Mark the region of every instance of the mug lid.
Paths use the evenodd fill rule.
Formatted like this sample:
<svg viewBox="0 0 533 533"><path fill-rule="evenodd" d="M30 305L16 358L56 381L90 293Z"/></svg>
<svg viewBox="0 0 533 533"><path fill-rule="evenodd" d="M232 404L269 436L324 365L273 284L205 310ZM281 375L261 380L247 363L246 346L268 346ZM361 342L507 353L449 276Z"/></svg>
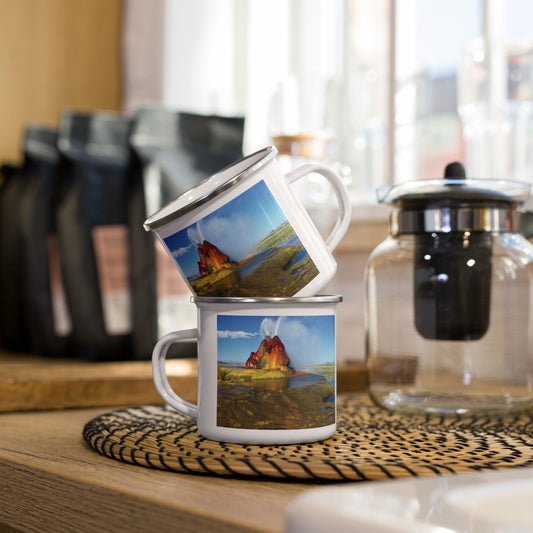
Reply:
<svg viewBox="0 0 533 533"><path fill-rule="evenodd" d="M268 146L227 166L221 170L210 176L169 203L147 219L144 223L145 231L152 231L163 226L185 214L206 203L234 185L242 181L272 160L277 155L277 149L272 146Z"/></svg>
<svg viewBox="0 0 533 533"><path fill-rule="evenodd" d="M304 297L206 297L192 296L190 300L194 303L235 304L287 304L310 303L330 303L341 302L343 298L341 295L314 295L316 296Z"/></svg>

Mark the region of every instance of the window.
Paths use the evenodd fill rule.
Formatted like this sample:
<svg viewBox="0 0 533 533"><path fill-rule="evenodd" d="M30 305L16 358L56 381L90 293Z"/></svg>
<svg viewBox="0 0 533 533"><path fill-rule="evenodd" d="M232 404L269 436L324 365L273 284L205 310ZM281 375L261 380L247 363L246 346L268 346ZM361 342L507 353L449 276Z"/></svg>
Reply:
<svg viewBox="0 0 533 533"><path fill-rule="evenodd" d="M351 189L355 203L375 203L375 188L413 179L441 177L445 164L453 160L463 160L471 177L503 177L533 181L533 35L531 31L533 3L526 0L314 0L166 0L162 100L170 106L188 111L246 116L245 153L272 143L273 135L320 132L329 139L327 159L344 164L351 172Z"/></svg>
<svg viewBox="0 0 533 533"><path fill-rule="evenodd" d="M461 125L457 111L456 82L462 47L470 40L480 36L481 24L481 3L477 0L450 0L443 2L436 0L397 0L394 12L396 16L395 33L395 84L394 113L396 126L392 140L395 145L393 182L401 182L418 178L436 178L442 176L444 165L453 160L464 160Z"/></svg>
<svg viewBox="0 0 533 533"><path fill-rule="evenodd" d="M531 112L533 69L533 43L527 21L533 20L533 4L523 0L450 0L443 2L436 0L395 0L393 15L395 19L395 82L390 88L394 91L395 127L390 139L394 146L394 170L390 183L402 182L409 179L439 177L448 161L459 160L464 162L469 176L489 178L514 178L533 182L533 124Z"/></svg>

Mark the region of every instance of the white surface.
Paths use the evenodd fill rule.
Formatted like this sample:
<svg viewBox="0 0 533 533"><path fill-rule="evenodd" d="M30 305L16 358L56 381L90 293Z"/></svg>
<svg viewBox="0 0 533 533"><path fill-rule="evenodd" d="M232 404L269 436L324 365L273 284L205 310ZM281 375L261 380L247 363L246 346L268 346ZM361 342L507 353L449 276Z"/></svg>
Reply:
<svg viewBox="0 0 533 533"><path fill-rule="evenodd" d="M327 531L358 533L388 533L392 532L429 533L516 533L533 532L533 468L522 468L503 471L424 478L412 478L399 480L362 482L335 485L307 492L293 500L287 508L287 533L315 533Z"/></svg>

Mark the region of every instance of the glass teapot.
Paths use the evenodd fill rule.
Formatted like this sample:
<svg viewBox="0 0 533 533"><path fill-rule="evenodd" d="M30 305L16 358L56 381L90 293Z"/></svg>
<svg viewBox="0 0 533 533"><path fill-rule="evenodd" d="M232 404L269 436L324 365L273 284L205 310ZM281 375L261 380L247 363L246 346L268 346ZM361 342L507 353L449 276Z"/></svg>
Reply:
<svg viewBox="0 0 533 533"><path fill-rule="evenodd" d="M370 255L365 274L366 369L370 396L378 404L390 410L462 413L479 412L503 413L527 408L533 405L533 245L519 233L519 210L529 196L530 185L522 182L492 179L466 179L462 165L453 163L447 166L444 179L414 181L378 191L378 201L391 205L390 234Z"/></svg>

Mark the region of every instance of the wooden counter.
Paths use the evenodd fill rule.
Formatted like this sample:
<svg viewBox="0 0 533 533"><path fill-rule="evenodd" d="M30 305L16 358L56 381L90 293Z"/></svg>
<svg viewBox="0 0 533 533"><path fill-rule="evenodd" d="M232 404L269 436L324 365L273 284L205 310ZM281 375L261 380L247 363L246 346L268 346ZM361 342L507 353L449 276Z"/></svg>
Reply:
<svg viewBox="0 0 533 533"><path fill-rule="evenodd" d="M294 496L319 485L310 483L227 478L159 471L123 463L100 455L86 444L82 437L83 426L99 414L115 410L118 406L162 403L152 383L149 362L88 364L71 362L11 359L5 355L0 360L0 412L0 457L0 533L17 531L60 532L163 532L167 531L276 532L284 531L285 507ZM192 360L169 361L167 369L171 383L188 401L196 401L196 362ZM337 383L339 392L362 390L364 383L362 363L352 363L338 368Z"/></svg>
<svg viewBox="0 0 533 533"><path fill-rule="evenodd" d="M295 495L319 485L307 483L290 483L282 481L261 481L249 479L233 479L167 472L127 464L99 455L82 440L83 425L99 414L114 409L94 408L34 412L0 414L0 531L5 531L7 526L25 531L53 532L74 531L78 533L102 531L109 532L163 532L168 531L277 532L284 531L284 508Z"/></svg>

